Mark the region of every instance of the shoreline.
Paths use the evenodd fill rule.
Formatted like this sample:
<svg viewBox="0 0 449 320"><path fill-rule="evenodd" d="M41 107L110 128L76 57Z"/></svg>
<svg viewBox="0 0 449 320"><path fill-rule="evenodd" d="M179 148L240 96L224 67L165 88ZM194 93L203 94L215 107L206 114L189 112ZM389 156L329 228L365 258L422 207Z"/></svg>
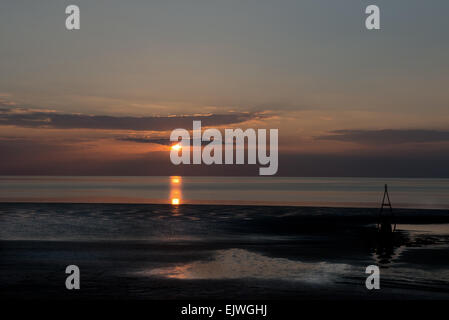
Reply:
<svg viewBox="0 0 449 320"><path fill-rule="evenodd" d="M31 198L9 198L8 200L0 197L0 204L19 204L23 203L28 204L90 204L113 205L159 205L182 206L190 205L201 206L206 206L210 205L217 206L243 206L266 207L288 207L321 208L344 208L371 209L380 207L379 202L315 202L311 201L283 202L261 201L246 201L224 200L183 200L183 204L173 205L168 199L159 199L161 200L118 197L111 198L109 197L88 197L78 198L72 197L68 199L54 198L43 198L39 197ZM416 204L395 203L392 210L399 209L434 210L449 210L449 204L422 205Z"/></svg>

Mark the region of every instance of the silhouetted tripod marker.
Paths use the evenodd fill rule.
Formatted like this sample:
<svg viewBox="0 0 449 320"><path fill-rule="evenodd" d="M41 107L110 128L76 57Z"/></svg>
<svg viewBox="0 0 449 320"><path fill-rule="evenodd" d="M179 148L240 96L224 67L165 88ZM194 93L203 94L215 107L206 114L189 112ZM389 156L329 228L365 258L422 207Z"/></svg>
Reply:
<svg viewBox="0 0 449 320"><path fill-rule="evenodd" d="M378 236L378 242L383 246L391 242L393 238L393 234L396 229L396 223L392 220L394 220L394 216L392 207L388 191L388 187L385 183L381 207L379 213L377 226ZM380 270L378 266L375 265L371 265L366 268L365 273L370 274L367 278L365 282L366 288L369 290L376 289L380 289Z"/></svg>
<svg viewBox="0 0 449 320"><path fill-rule="evenodd" d="M382 204L380 209L377 227L379 232L386 234L390 234L396 230L396 224L397 223L393 222L394 218L393 210L388 192L388 187L386 183L385 186ZM390 211L386 213L385 214L384 210L385 206ZM391 226L394 225L393 227Z"/></svg>

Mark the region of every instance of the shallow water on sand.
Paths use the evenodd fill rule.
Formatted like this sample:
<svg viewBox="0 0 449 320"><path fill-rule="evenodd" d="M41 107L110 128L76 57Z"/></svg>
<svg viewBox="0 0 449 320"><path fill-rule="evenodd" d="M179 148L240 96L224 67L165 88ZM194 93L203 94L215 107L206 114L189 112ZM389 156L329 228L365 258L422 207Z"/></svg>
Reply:
<svg viewBox="0 0 449 320"><path fill-rule="evenodd" d="M244 278L261 279L274 279L290 281L301 281L315 283L330 283L338 277L351 271L351 265L340 263L341 264L322 262L315 263L291 260L284 258L274 258L265 256L261 254L242 249L232 248L233 249L219 250L215 251L211 260L190 262L192 263L170 267L152 269L139 273L140 275L157 276L175 279L240 279Z"/></svg>
<svg viewBox="0 0 449 320"><path fill-rule="evenodd" d="M83 288L78 297L87 299L114 298L160 299L221 298L251 299L266 298L388 298L434 298L449 299L449 269L447 258L449 251L449 213L445 210L420 210L404 209L395 211L399 225L394 237L385 241L375 232L377 209L342 208L188 205L180 206L158 205L87 204L0 204L0 278L1 296L16 297L64 299L69 297L64 286L65 266L75 264L81 268L83 276ZM365 289L365 267L373 263L381 267L382 290L374 293Z"/></svg>

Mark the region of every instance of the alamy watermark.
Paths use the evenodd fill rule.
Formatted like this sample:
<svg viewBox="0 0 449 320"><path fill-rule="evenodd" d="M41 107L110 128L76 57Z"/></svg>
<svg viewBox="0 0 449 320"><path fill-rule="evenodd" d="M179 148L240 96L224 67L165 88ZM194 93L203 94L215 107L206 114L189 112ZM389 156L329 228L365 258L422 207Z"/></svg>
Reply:
<svg viewBox="0 0 449 320"><path fill-rule="evenodd" d="M78 266L76 265L70 265L66 267L65 273L70 275L66 278L65 284L67 289L70 290L74 290L72 289L79 290L80 288L80 270Z"/></svg>
<svg viewBox="0 0 449 320"><path fill-rule="evenodd" d="M368 15L365 20L365 26L367 30L380 30L380 10L379 6L375 5L368 5L365 9L364 13ZM67 30L80 30L80 10L79 6L75 5L70 5L66 7L65 12L68 16L66 18L65 24Z"/></svg>
<svg viewBox="0 0 449 320"><path fill-rule="evenodd" d="M173 130L170 136L170 141L178 143L171 148L170 157L171 162L176 165L183 164L202 164L211 165L234 164L234 150L235 152L235 164L245 164L245 149L247 152L247 164L258 164L264 167L259 167L259 175L273 175L277 173L278 169L278 129L269 129L269 146L267 154L267 129L247 129L244 131L241 129L224 129L224 140L221 132L217 129L210 128L202 132L201 125L201 121L193 121L192 139L188 130L184 129L177 129ZM223 158L223 146L224 148L224 161ZM207 143L203 148L203 142ZM247 143L245 148L245 139Z"/></svg>
<svg viewBox="0 0 449 320"><path fill-rule="evenodd" d="M380 289L380 270L378 266L374 265L370 265L366 267L365 273L370 275L366 278L365 285L368 290L371 290L376 289L376 290Z"/></svg>

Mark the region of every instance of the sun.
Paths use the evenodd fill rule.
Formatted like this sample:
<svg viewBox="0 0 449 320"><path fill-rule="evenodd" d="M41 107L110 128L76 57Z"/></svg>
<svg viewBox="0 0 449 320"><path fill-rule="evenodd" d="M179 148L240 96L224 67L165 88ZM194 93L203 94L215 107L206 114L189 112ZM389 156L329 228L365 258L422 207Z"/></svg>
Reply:
<svg viewBox="0 0 449 320"><path fill-rule="evenodd" d="M179 151L181 149L181 145L178 143L179 144L172 145L171 148L172 150Z"/></svg>

